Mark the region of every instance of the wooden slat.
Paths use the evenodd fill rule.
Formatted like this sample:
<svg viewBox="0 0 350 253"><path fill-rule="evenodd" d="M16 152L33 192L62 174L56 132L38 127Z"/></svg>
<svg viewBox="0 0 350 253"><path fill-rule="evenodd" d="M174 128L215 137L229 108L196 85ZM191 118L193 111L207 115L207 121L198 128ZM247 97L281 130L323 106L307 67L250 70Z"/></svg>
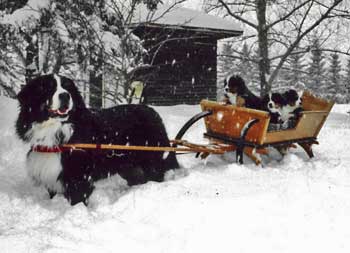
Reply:
<svg viewBox="0 0 350 253"><path fill-rule="evenodd" d="M310 92L306 91L303 93L302 100L302 106L304 111L326 111L330 112L334 104L334 101L328 101L324 99L318 98L312 95Z"/></svg>

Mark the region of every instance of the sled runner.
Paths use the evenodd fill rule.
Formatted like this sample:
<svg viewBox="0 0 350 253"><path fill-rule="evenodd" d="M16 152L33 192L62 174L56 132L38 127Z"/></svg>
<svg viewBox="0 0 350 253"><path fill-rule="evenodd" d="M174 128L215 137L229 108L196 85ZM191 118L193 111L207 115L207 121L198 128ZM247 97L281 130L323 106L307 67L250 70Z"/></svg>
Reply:
<svg viewBox="0 0 350 253"><path fill-rule="evenodd" d="M204 118L206 129L205 137L210 139L211 143L223 143L232 145L232 150L236 150L236 158L239 163L243 163L243 152L257 164L261 162L260 154L268 154L267 147L275 147L280 153L284 154L291 147L295 147L295 144L299 144L305 151L310 158L314 156L312 149L312 144L318 144L317 137L326 119L335 102L329 102L323 99L318 98L305 91L302 98L302 103L303 111L294 128L284 130L272 131L268 131L270 117L268 113L263 111L229 105L224 105L220 103L204 100L201 103L202 110L211 114Z"/></svg>

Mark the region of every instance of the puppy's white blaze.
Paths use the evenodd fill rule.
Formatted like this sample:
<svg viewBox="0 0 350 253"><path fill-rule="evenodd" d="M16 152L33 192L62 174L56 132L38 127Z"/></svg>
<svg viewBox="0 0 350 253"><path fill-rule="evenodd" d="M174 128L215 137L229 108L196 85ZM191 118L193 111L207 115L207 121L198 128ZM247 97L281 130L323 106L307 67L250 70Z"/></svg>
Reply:
<svg viewBox="0 0 350 253"><path fill-rule="evenodd" d="M50 153L30 152L27 158L27 172L31 179L38 185L42 185L51 190L58 193L63 193L63 187L61 183L57 179L62 170L61 161L61 153Z"/></svg>
<svg viewBox="0 0 350 253"><path fill-rule="evenodd" d="M56 90L52 98L52 102L51 107L52 110L58 110L60 107L61 106L60 103L59 95L62 93L69 93L67 90L62 87L61 83L61 79L58 75L54 74L54 79L56 80L56 84L57 84ZM73 108L73 104L71 96L69 102L69 108L68 106L67 112L68 112Z"/></svg>

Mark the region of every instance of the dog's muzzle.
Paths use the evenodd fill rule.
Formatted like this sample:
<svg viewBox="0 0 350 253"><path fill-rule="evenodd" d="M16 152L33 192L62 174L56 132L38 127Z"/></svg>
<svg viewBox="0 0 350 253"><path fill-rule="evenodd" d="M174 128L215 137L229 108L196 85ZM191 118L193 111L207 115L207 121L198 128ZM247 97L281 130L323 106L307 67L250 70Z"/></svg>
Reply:
<svg viewBox="0 0 350 253"><path fill-rule="evenodd" d="M66 117L71 109L72 109L72 103L70 94L66 92L63 92L58 95L59 102L59 106L57 109L53 109L51 108L48 110L50 114L51 117Z"/></svg>

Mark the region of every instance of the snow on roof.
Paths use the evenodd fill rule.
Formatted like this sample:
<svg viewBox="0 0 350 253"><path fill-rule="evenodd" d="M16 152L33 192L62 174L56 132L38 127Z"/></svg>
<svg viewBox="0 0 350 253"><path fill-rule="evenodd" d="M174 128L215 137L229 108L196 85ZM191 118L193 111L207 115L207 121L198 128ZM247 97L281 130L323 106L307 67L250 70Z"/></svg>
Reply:
<svg viewBox="0 0 350 253"><path fill-rule="evenodd" d="M133 23L134 24L146 23L155 25L166 26L182 27L191 28L202 30L216 30L232 34L233 35L240 35L243 31L237 23L230 21L224 19L198 11L182 7L176 6L172 8L166 5L163 5L158 7L157 11L151 12L144 6L142 6L137 10L135 12Z"/></svg>
<svg viewBox="0 0 350 253"><path fill-rule="evenodd" d="M35 20L37 20L41 14L40 14L39 10L44 8L48 8L50 1L48 0L29 0L25 6L15 11L11 14L5 15L2 20L0 20L1 23L6 24L11 24L16 26L25 24L32 18Z"/></svg>

